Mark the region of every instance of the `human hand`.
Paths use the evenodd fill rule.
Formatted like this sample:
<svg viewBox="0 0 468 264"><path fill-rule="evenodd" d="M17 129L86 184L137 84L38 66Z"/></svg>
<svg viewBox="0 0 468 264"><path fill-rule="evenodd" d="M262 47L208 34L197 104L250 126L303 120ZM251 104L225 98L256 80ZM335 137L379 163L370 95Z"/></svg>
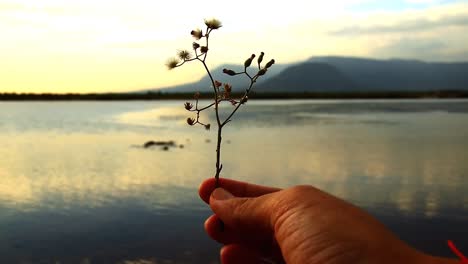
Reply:
<svg viewBox="0 0 468 264"><path fill-rule="evenodd" d="M275 188L262 186L220 178L220 188L215 189L215 179L205 180L199 187L200 196L211 208L215 214L208 218L205 223L205 230L211 238L225 245L221 250L221 260L223 264L240 263L323 263L327 264L354 263L459 263L455 260L437 258L426 255L409 246L399 239L377 220L361 209L340 199L311 186L298 186L282 190ZM224 224L224 228L220 229L220 219Z"/></svg>

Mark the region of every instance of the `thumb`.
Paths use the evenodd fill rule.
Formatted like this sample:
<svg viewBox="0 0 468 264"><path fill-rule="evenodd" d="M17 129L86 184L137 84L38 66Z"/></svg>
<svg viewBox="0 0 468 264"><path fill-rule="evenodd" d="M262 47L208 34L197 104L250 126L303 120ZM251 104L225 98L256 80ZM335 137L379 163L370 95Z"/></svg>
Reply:
<svg viewBox="0 0 468 264"><path fill-rule="evenodd" d="M223 188L217 188L212 193L210 197L210 206L213 211L224 223L228 228L237 230L241 232L252 232L255 234L271 236L273 233L276 216L275 204L271 198L273 194L267 194L257 197L242 198L234 196Z"/></svg>

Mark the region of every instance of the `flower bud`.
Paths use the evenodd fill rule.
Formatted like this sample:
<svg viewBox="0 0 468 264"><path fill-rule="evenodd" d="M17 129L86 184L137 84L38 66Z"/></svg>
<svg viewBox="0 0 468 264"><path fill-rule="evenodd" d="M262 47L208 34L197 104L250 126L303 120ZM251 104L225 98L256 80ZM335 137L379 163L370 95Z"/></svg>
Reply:
<svg viewBox="0 0 468 264"><path fill-rule="evenodd" d="M174 68L178 67L178 65L180 62L178 58L170 58L166 63L167 68L170 70L174 69Z"/></svg>
<svg viewBox="0 0 468 264"><path fill-rule="evenodd" d="M245 104L248 100L248 96L245 96L241 99L240 104Z"/></svg>
<svg viewBox="0 0 468 264"><path fill-rule="evenodd" d="M259 76L266 75L264 74L268 71L267 70L266 68L262 68L262 69L258 71L257 75Z"/></svg>
<svg viewBox="0 0 468 264"><path fill-rule="evenodd" d="M197 91L194 95L194 99L197 99L198 100L200 96L200 93L198 92Z"/></svg>
<svg viewBox="0 0 468 264"><path fill-rule="evenodd" d="M224 84L224 89L225 91L230 93L232 89L232 85L231 85L227 83Z"/></svg>
<svg viewBox="0 0 468 264"><path fill-rule="evenodd" d="M273 59L269 61L265 66L266 69L270 68L275 62L275 60Z"/></svg>
<svg viewBox="0 0 468 264"><path fill-rule="evenodd" d="M196 120L193 118L187 118L187 123L191 126L193 126L195 124Z"/></svg>
<svg viewBox="0 0 468 264"><path fill-rule="evenodd" d="M209 124L208 124L204 125L204 126L206 130L210 130L211 125Z"/></svg>
<svg viewBox="0 0 468 264"><path fill-rule="evenodd" d="M227 74L228 75L233 76L237 74L232 70L228 69L227 69L223 69L223 73Z"/></svg>
<svg viewBox="0 0 468 264"><path fill-rule="evenodd" d="M208 47L204 46L201 46L200 50L202 54L203 53L207 53L208 51Z"/></svg>
<svg viewBox="0 0 468 264"><path fill-rule="evenodd" d="M191 31L191 35L196 39L198 40L202 38L203 36L202 30L198 29L193 30Z"/></svg>
<svg viewBox="0 0 468 264"><path fill-rule="evenodd" d="M216 80L214 81L215 83L215 87L218 88L222 86L222 83Z"/></svg>
<svg viewBox="0 0 468 264"><path fill-rule="evenodd" d="M246 68L250 66L252 62L252 61L255 57L255 54L252 54L250 58L247 59L244 63L244 67Z"/></svg>
<svg viewBox="0 0 468 264"><path fill-rule="evenodd" d="M227 83L225 83L224 86L224 98L229 98L231 95L232 87L233 86Z"/></svg>
<svg viewBox="0 0 468 264"><path fill-rule="evenodd" d="M259 66L262 61L264 56L264 52L261 52L258 58L258 61L257 59Z"/></svg>
<svg viewBox="0 0 468 264"><path fill-rule="evenodd" d="M184 61L187 60L189 60L191 57L191 55L189 51L185 50L179 50L177 54L180 59Z"/></svg>
<svg viewBox="0 0 468 264"><path fill-rule="evenodd" d="M197 50L200 46L201 45L196 42L193 42L192 46L194 50Z"/></svg>
<svg viewBox="0 0 468 264"><path fill-rule="evenodd" d="M205 20L205 24L208 28L213 29L219 29L222 25L220 21L216 19L212 18L213 19Z"/></svg>
<svg viewBox="0 0 468 264"><path fill-rule="evenodd" d="M193 107L193 104L189 103L191 102L186 102L184 105L186 110L190 111Z"/></svg>
<svg viewBox="0 0 468 264"><path fill-rule="evenodd" d="M244 67L246 68L250 66L252 61L249 57L244 63Z"/></svg>

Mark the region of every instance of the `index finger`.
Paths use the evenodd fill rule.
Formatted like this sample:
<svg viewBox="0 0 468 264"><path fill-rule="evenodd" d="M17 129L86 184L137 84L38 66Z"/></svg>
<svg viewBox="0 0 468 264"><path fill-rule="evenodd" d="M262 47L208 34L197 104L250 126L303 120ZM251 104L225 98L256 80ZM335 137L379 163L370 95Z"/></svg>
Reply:
<svg viewBox="0 0 468 264"><path fill-rule="evenodd" d="M237 197L255 197L274 192L282 190L281 189L272 187L264 186L233 180L223 178L219 178L219 186L223 188L231 193ZM209 178L201 183L199 187L199 195L204 202L209 203L209 198L211 194L215 188L215 178Z"/></svg>

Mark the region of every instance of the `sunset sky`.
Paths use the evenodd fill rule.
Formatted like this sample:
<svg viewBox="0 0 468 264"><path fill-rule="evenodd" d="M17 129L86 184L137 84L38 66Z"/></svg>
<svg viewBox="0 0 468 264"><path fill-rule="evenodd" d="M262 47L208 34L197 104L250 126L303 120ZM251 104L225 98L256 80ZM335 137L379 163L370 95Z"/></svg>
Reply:
<svg viewBox="0 0 468 264"><path fill-rule="evenodd" d="M300 62L313 56L336 55L381 58L406 58L433 61L468 61L468 1L406 0L379 1L375 0L329 0L325 1L305 0L271 1L221 1L87 0L74 1L54 0L0 0L0 92L52 92L56 93L79 92L114 92L139 90L162 87L195 81L203 76L203 70L195 63L168 72L164 64L177 50L190 48L193 41L189 33L192 29L203 26L203 18L216 17L222 21L223 27L212 34L208 62L211 67L224 63L241 63L252 53L265 52L267 60L274 57L278 63Z"/></svg>

